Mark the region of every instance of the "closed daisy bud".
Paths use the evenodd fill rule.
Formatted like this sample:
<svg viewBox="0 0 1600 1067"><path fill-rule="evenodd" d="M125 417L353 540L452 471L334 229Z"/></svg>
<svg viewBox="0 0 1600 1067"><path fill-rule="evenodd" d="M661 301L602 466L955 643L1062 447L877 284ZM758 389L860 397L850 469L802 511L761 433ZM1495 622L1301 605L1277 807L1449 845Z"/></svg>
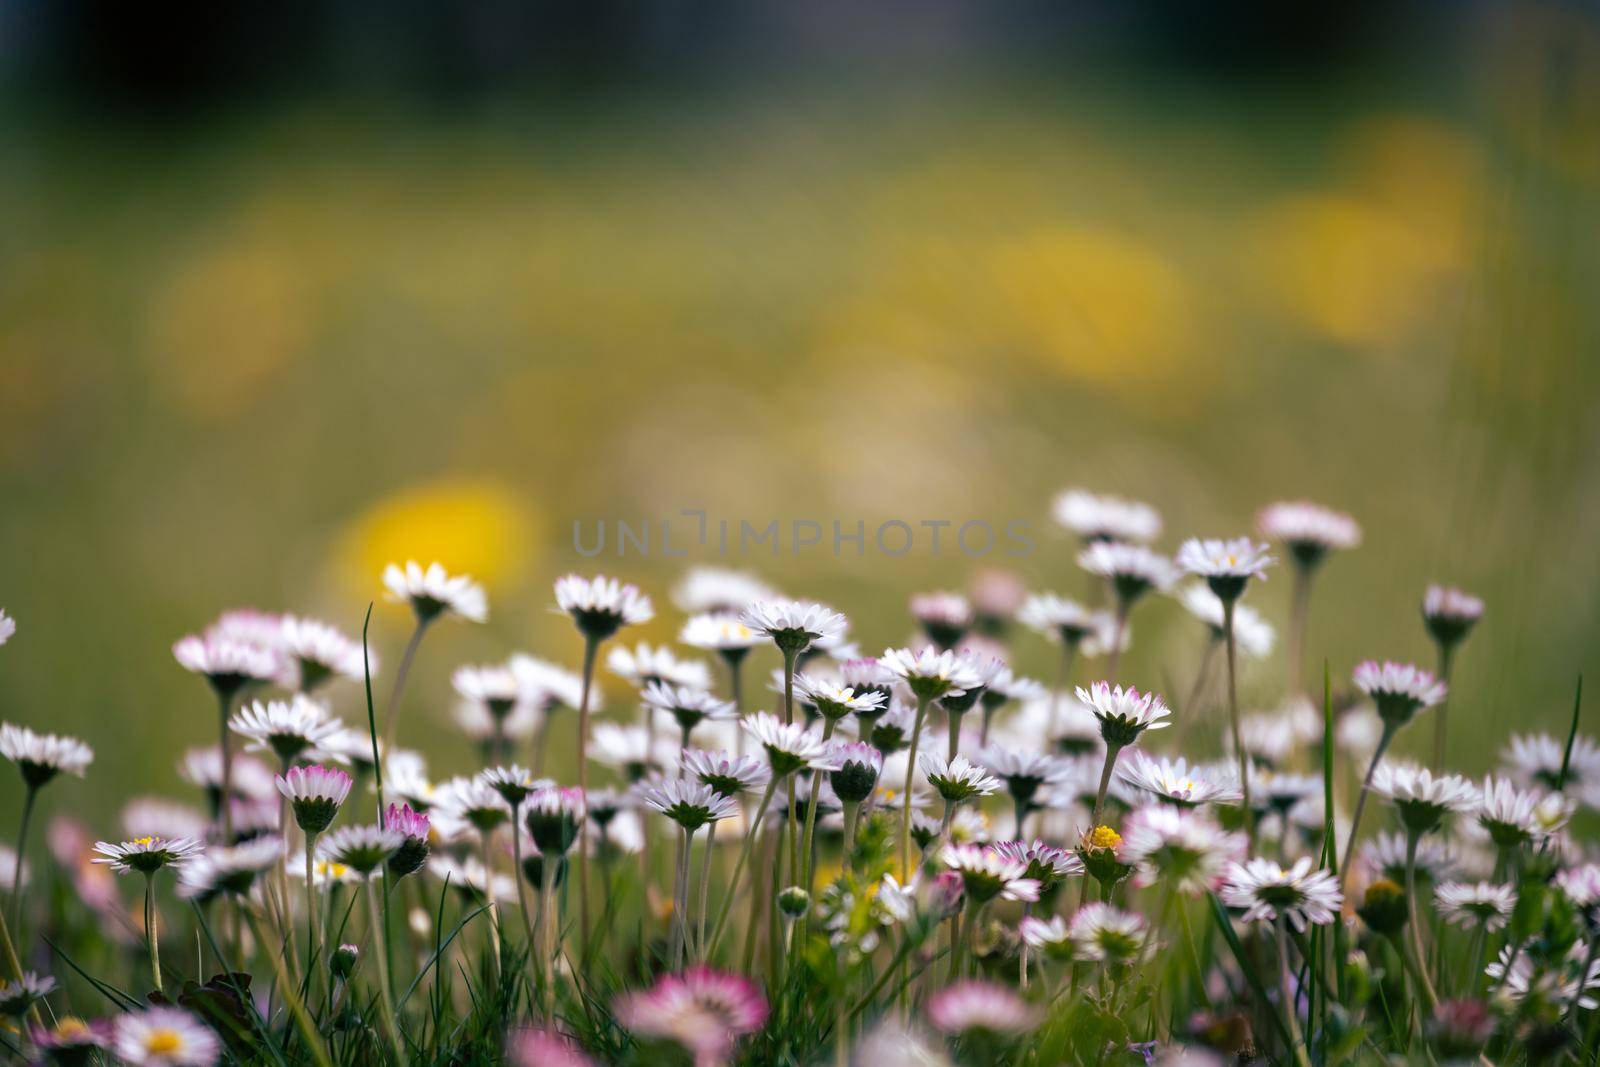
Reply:
<svg viewBox="0 0 1600 1067"><path fill-rule="evenodd" d="M1431 584L1426 591L1422 606L1423 619L1430 634L1437 643L1447 649L1452 648L1464 640L1483 615L1484 601L1459 589Z"/></svg>
<svg viewBox="0 0 1600 1067"><path fill-rule="evenodd" d="M832 745L829 761L838 764L837 769L829 772L829 781L840 800L847 803L859 803L871 796L882 771L883 761L882 754L869 744L841 742Z"/></svg>
<svg viewBox="0 0 1600 1067"><path fill-rule="evenodd" d="M402 835L403 841L386 862L391 877L401 878L414 873L421 869L428 859L430 852L429 840L430 822L429 816L415 811L407 805L398 806L391 804L386 811L384 823L386 828Z"/></svg>
<svg viewBox="0 0 1600 1067"><path fill-rule="evenodd" d="M1404 889L1397 883L1388 879L1377 879L1367 887L1361 906L1356 908L1357 913L1369 927L1379 934L1390 937L1396 937L1408 921L1408 905Z"/></svg>
<svg viewBox="0 0 1600 1067"><path fill-rule="evenodd" d="M329 957L329 969L333 976L340 980L348 980L353 974L359 962L359 948L355 945L347 943L338 946Z"/></svg>
<svg viewBox="0 0 1600 1067"><path fill-rule="evenodd" d="M540 852L548 856L564 856L577 838L579 827L585 817L585 798L581 791L574 788L544 788L533 793L525 803L524 820L526 827Z"/></svg>
<svg viewBox="0 0 1600 1067"><path fill-rule="evenodd" d="M780 909L787 918L794 919L804 915L810 906L810 894L803 888L796 886L790 886L781 891L778 895L778 904Z"/></svg>
<svg viewBox="0 0 1600 1067"><path fill-rule="evenodd" d="M1408 722L1418 711L1441 702L1447 694L1447 687L1429 671L1413 665L1386 661L1382 663L1368 659L1357 666L1353 676L1355 685L1372 699L1385 725L1395 729Z"/></svg>
<svg viewBox="0 0 1600 1067"><path fill-rule="evenodd" d="M292 768L276 778L277 789L289 801L297 826L307 834L319 834L332 823L353 785L353 779L345 771L319 766Z"/></svg>

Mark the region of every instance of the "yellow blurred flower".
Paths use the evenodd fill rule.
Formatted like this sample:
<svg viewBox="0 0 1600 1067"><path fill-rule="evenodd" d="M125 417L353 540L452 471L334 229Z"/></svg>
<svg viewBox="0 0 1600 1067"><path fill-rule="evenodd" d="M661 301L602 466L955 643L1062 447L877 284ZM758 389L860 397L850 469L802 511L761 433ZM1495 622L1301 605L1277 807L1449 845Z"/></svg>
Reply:
<svg viewBox="0 0 1600 1067"><path fill-rule="evenodd" d="M409 487L378 500L348 523L339 541L338 562L340 576L354 588L370 592L386 564L414 559L422 564L438 561L453 574L465 574L486 585L504 587L523 575L538 547L537 517L526 503L500 484L472 480L446 480Z"/></svg>

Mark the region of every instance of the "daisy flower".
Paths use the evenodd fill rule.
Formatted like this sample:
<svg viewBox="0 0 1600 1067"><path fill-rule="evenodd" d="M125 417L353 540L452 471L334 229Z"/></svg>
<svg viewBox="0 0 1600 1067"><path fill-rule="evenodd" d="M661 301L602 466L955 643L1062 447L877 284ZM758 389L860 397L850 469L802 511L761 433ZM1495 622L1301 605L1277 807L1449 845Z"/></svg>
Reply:
<svg viewBox="0 0 1600 1067"><path fill-rule="evenodd" d="M590 754L594 761L617 770L630 782L637 781L652 773L662 772L672 767L677 757L678 747L661 739L655 739L649 730L641 726L624 726L609 722L600 722L594 727Z"/></svg>
<svg viewBox="0 0 1600 1067"><path fill-rule="evenodd" d="M1230 863L1220 894L1222 901L1230 907L1243 909L1243 922L1286 920L1295 931L1304 931L1308 924L1320 925L1333 923L1343 901L1336 875L1326 870L1314 870L1311 857L1303 857L1287 870L1270 859L1256 857L1243 864Z"/></svg>
<svg viewBox="0 0 1600 1067"><path fill-rule="evenodd" d="M415 561L408 561L402 566L390 563L383 572L383 582L388 591L386 598L393 602L410 604L419 624L426 624L445 614L455 615L473 622L486 622L488 617L487 599L483 588L467 576L451 576L439 562L433 562L425 568Z"/></svg>
<svg viewBox="0 0 1600 1067"><path fill-rule="evenodd" d="M1275 643L1275 630L1258 612L1241 602L1233 607L1233 623L1236 645L1239 651L1251 658L1264 658L1271 653ZM1222 599L1212 592L1208 585L1196 583L1185 587L1179 595L1179 600L1188 612L1208 627L1214 640L1225 639L1225 609Z"/></svg>
<svg viewBox="0 0 1600 1067"><path fill-rule="evenodd" d="M971 603L959 593L941 591L913 596L910 601L910 612L929 641L940 650L950 650L960 643L972 626L974 617Z"/></svg>
<svg viewBox="0 0 1600 1067"><path fill-rule="evenodd" d="M1505 927L1509 921L1516 902L1516 891L1514 886L1483 882L1474 883L1444 882L1435 888L1435 906L1440 916L1448 922L1459 926L1479 928L1491 933Z"/></svg>
<svg viewBox="0 0 1600 1067"><path fill-rule="evenodd" d="M710 751L691 749L683 753L682 768L687 775L710 787L721 796L732 797L742 792L758 792L767 782L769 775L767 767L754 757L732 755L724 751ZM592 793L590 799L591 817L594 817L595 799Z"/></svg>
<svg viewBox="0 0 1600 1067"><path fill-rule="evenodd" d="M1025 807L1032 804L1041 787L1064 781L1069 773L1068 765L1061 757L1045 752L1016 749L1000 745L995 745L979 750L977 761L1003 781L1009 794L1015 803Z"/></svg>
<svg viewBox="0 0 1600 1067"><path fill-rule="evenodd" d="M762 712L744 718L740 726L765 750L772 775L779 778L804 769L833 770L828 746L821 736L820 730L811 730L796 724L785 724L769 713Z"/></svg>
<svg viewBox="0 0 1600 1067"><path fill-rule="evenodd" d="M915 710L905 704L895 703L865 731L868 741L887 757L908 748L915 725Z"/></svg>
<svg viewBox="0 0 1600 1067"><path fill-rule="evenodd" d="M1445 648L1452 648L1466 637L1482 616L1484 608L1483 600L1459 589L1431 584L1426 590L1422 605L1422 616L1429 633L1438 644Z"/></svg>
<svg viewBox="0 0 1600 1067"><path fill-rule="evenodd" d="M342 827L329 833L319 841L316 855L331 862L343 865L369 879L406 842L406 836L397 829L370 825Z"/></svg>
<svg viewBox="0 0 1600 1067"><path fill-rule="evenodd" d="M1142 885L1157 884L1190 894L1199 895L1211 890L1220 880L1229 864L1242 857L1247 849L1244 835L1224 831L1209 819L1192 810L1158 804L1139 809L1128 818L1124 826L1121 853L1122 861L1143 869Z"/></svg>
<svg viewBox="0 0 1600 1067"><path fill-rule="evenodd" d="M190 1011L171 1007L157 1006L119 1016L115 1022L112 1046L119 1061L139 1067L170 1065L174 1067L210 1067L220 1059L223 1047L215 1032Z"/></svg>
<svg viewBox="0 0 1600 1067"><path fill-rule="evenodd" d="M1047 920L1032 916L1024 917L1019 925L1018 932L1020 939L1030 948L1038 950L1048 958L1061 962L1076 962L1076 945L1070 934L1067 922L1061 915L1053 915Z"/></svg>
<svg viewBox="0 0 1600 1067"><path fill-rule="evenodd" d="M1165 590L1175 582L1181 573L1180 569L1168 558L1140 545L1103 541L1096 541L1083 550L1078 557L1079 567L1110 582L1121 604L1126 607L1151 590Z"/></svg>
<svg viewBox="0 0 1600 1067"><path fill-rule="evenodd" d="M1372 700L1386 726L1396 729L1410 720L1419 710L1440 703L1447 695L1447 687L1428 670L1413 665L1387 661L1381 662L1366 660L1356 667L1353 676L1354 684Z"/></svg>
<svg viewBox="0 0 1600 1067"><path fill-rule="evenodd" d="M492 665L484 666L463 665L453 672L451 681L453 689L466 703L483 708L493 720L504 721L524 699L527 692L522 680L509 666Z"/></svg>
<svg viewBox="0 0 1600 1067"><path fill-rule="evenodd" d="M479 783L493 789L512 810L518 809L529 794L537 790L554 786L554 780L534 777L533 772L516 764L487 768L475 777Z"/></svg>
<svg viewBox="0 0 1600 1067"><path fill-rule="evenodd" d="M797 655L816 643L841 639L848 627L845 617L818 603L786 600L759 600L747 605L741 616L741 622L752 630L768 636L785 655Z"/></svg>
<svg viewBox="0 0 1600 1067"><path fill-rule="evenodd" d="M1353 549L1361 543L1361 528L1351 516L1308 501L1292 501L1271 504L1260 512L1257 519L1257 529L1264 538L1281 543L1300 567L1311 568L1321 561L1329 551Z"/></svg>
<svg viewBox="0 0 1600 1067"><path fill-rule="evenodd" d="M692 731L705 721L731 720L737 716L733 702L720 700L705 689L686 686L673 686L660 682L651 682L642 695L643 704L648 708L670 715L678 725L686 748Z"/></svg>
<svg viewBox="0 0 1600 1067"><path fill-rule="evenodd" d="M57 988L57 981L52 977L39 975L31 971L23 971L20 976L12 979L0 978L0 1017L22 1018L37 1003Z"/></svg>
<svg viewBox="0 0 1600 1067"><path fill-rule="evenodd" d="M343 723L330 716L325 706L302 694L297 694L288 702L276 701L254 702L240 710L229 722L230 730L251 740L247 751L271 750L285 766L298 759L334 758L334 754L320 747L343 730Z"/></svg>
<svg viewBox="0 0 1600 1067"><path fill-rule="evenodd" d="M703 661L679 659L667 646L653 646L646 642L639 642L632 650L623 645L612 649L607 658L607 667L614 674L641 688L663 685L702 690L709 689L711 684L710 672Z"/></svg>
<svg viewBox="0 0 1600 1067"><path fill-rule="evenodd" d="M1269 554L1269 546L1246 537L1227 540L1190 538L1183 543L1176 558L1177 566L1204 579L1212 592L1225 603L1236 601L1251 578L1266 579L1266 569L1277 561Z"/></svg>
<svg viewBox="0 0 1600 1067"><path fill-rule="evenodd" d="M248 894L258 875L278 864L283 854L283 841L274 834L264 834L234 846L215 846L195 855L179 868L178 896L186 900L207 901L218 895L244 896Z"/></svg>
<svg viewBox="0 0 1600 1067"><path fill-rule="evenodd" d="M17 628L15 620L0 608L0 645L6 644L15 633Z"/></svg>
<svg viewBox="0 0 1600 1067"><path fill-rule="evenodd" d="M925 647L918 651L903 648L886 650L880 660L887 669L906 684L919 700L925 701L959 695L968 689L982 684L981 676L971 661L950 651L940 651Z"/></svg>
<svg viewBox="0 0 1600 1067"><path fill-rule="evenodd" d="M363 681L370 664L370 673L375 677L378 671L377 657L369 653L364 654L362 645L327 623L314 619L286 615L280 622L281 634L279 648L290 669L285 674L285 683L303 693L311 692L336 676Z"/></svg>
<svg viewBox="0 0 1600 1067"><path fill-rule="evenodd" d="M1056 522L1085 541L1151 542L1161 533L1161 520L1158 512L1150 505L1109 495L1099 495L1080 489L1070 489L1058 495L1053 503L1052 514Z"/></svg>
<svg viewBox="0 0 1600 1067"><path fill-rule="evenodd" d="M616 1018L625 1028L640 1036L673 1041L689 1051L697 1067L719 1067L727 1063L739 1038L759 1030L768 1016L768 1005L757 985L742 975L721 972L699 964L681 972L661 977L650 989L622 994L615 1006Z"/></svg>
<svg viewBox="0 0 1600 1067"><path fill-rule="evenodd" d="M988 796L1000 789L1002 782L960 754L949 760L937 753L924 753L919 759L919 769L934 789L947 804L957 804L970 799Z"/></svg>
<svg viewBox="0 0 1600 1067"><path fill-rule="evenodd" d="M710 566L697 566L690 569L675 587L671 596L675 605L687 615L708 614L736 614L757 601L769 601L779 598L776 590L757 577L746 572Z"/></svg>
<svg viewBox="0 0 1600 1067"><path fill-rule="evenodd" d="M829 774L829 780L836 795L845 803L860 803L871 796L882 773L883 759L881 752L869 744L854 742L836 742L830 746L829 761L837 766Z"/></svg>
<svg viewBox="0 0 1600 1067"><path fill-rule="evenodd" d="M1116 768L1116 777L1134 788L1150 794L1163 803L1181 808L1192 808L1208 803L1236 804L1242 794L1236 783L1224 776L1197 765L1192 767L1182 758L1152 757L1135 749Z"/></svg>
<svg viewBox="0 0 1600 1067"><path fill-rule="evenodd" d="M319 834L331 824L352 788L353 780L345 771L319 766L291 768L275 779L277 789L289 802L298 827L309 835Z"/></svg>
<svg viewBox="0 0 1600 1067"><path fill-rule="evenodd" d="M33 1026L28 1030L31 1041L43 1061L66 1065L89 1063L94 1050L110 1048L113 1035L113 1024L105 1019L87 1022L75 1016L60 1017L52 1028Z"/></svg>
<svg viewBox="0 0 1600 1067"><path fill-rule="evenodd" d="M598 1067L597 1063L573 1043L555 1031L526 1026L513 1028L507 1035L505 1061L513 1067Z"/></svg>
<svg viewBox="0 0 1600 1067"><path fill-rule="evenodd" d="M583 679L580 674L536 657L518 653L511 657L508 667L518 681L524 703L543 713L549 713L562 708L577 710L583 698ZM591 691L588 700L588 710L593 713L602 707L598 691Z"/></svg>
<svg viewBox="0 0 1600 1067"><path fill-rule="evenodd" d="M488 835L511 818L511 807L497 789L475 777L456 776L438 785L434 791L429 812L442 835L447 839L458 837L469 828L481 836Z"/></svg>
<svg viewBox="0 0 1600 1067"><path fill-rule="evenodd" d="M1532 952L1515 944L1507 944L1483 972L1489 977L1503 983L1503 991L1514 1004L1542 993L1556 1004L1562 1014L1574 1002L1583 1010L1592 1011L1600 1006L1600 1000L1589 994L1600 987L1600 959L1590 959L1585 941L1580 938L1572 943L1565 960L1535 962Z"/></svg>
<svg viewBox="0 0 1600 1067"><path fill-rule="evenodd" d="M63 772L81 778L95 756L90 747L76 738L53 734L38 734L28 728L5 723L0 725L0 754L17 765L24 782L30 790L38 789Z"/></svg>
<svg viewBox="0 0 1600 1067"><path fill-rule="evenodd" d="M971 684L965 685L959 693L952 691L939 698L940 707L959 721L959 716L972 709L986 692L990 684L1005 668L1004 659L972 648L964 648L957 653L957 657L967 666L974 680Z"/></svg>
<svg viewBox="0 0 1600 1067"><path fill-rule="evenodd" d="M584 637L593 642L604 641L624 626L644 624L654 617L652 602L636 586L603 576L588 578L575 574L569 574L557 580L554 587L557 608L571 617Z"/></svg>
<svg viewBox="0 0 1600 1067"><path fill-rule="evenodd" d="M735 799L725 796L701 781L685 779L665 779L658 782L641 786L637 793L645 805L666 816L689 833L693 833L707 824L738 815L741 809Z"/></svg>
<svg viewBox="0 0 1600 1067"><path fill-rule="evenodd" d="M1145 730L1166 728L1170 712L1158 694L1142 693L1132 687L1113 686L1107 681L1094 682L1089 689L1076 687L1077 698L1090 709L1100 724L1102 738L1108 746L1123 747L1133 744Z"/></svg>
<svg viewBox="0 0 1600 1067"><path fill-rule="evenodd" d="M1006 987L986 981L966 980L949 985L929 995L924 1009L930 1026L952 1038L976 1031L1003 1036L1018 1036L1032 1031L1042 1019L1043 1011Z"/></svg>
<svg viewBox="0 0 1600 1067"><path fill-rule="evenodd" d="M1022 601L1022 609L1016 613L1016 620L1047 640L1057 641L1068 648L1075 648L1104 627L1104 614L1052 593L1030 593L1026 600Z"/></svg>
<svg viewBox="0 0 1600 1067"><path fill-rule="evenodd" d="M1013 572L992 568L984 568L974 572L968 583L968 595L973 606L976 626L980 631L996 635L1002 633L1007 625L1016 615L1024 600L1026 589L1021 578Z"/></svg>
<svg viewBox="0 0 1600 1067"><path fill-rule="evenodd" d="M706 614L691 615L680 632L679 641L688 646L718 653L728 662L737 662L743 659L750 649L763 641L764 637L741 621L737 614Z"/></svg>
<svg viewBox="0 0 1600 1067"><path fill-rule="evenodd" d="M1375 768L1371 781L1372 792L1391 801L1396 807L1407 830L1418 835L1426 834L1438 828L1446 815L1469 810L1479 802L1478 792L1471 782L1459 775L1434 775L1431 770L1404 761L1384 761Z"/></svg>
<svg viewBox="0 0 1600 1067"><path fill-rule="evenodd" d="M852 713L870 715L882 711L888 703L888 698L884 693L876 691L857 692L854 688L808 674L801 674L794 679L796 692L804 702L815 708L817 713L826 719L836 721Z"/></svg>
<svg viewBox="0 0 1600 1067"><path fill-rule="evenodd" d="M1545 794L1536 790L1523 790L1507 779L1486 776L1479 794L1475 818L1497 848L1507 849L1520 847L1559 831L1571 816L1571 803L1560 794Z"/></svg>
<svg viewBox="0 0 1600 1067"><path fill-rule="evenodd" d="M386 793L399 799L417 811L428 811L433 803L434 787L428 777L424 758L418 752L397 749L388 753L384 760L384 784Z"/></svg>
<svg viewBox="0 0 1600 1067"><path fill-rule="evenodd" d="M953 844L945 847L940 855L941 862L949 869L960 875L966 895L981 906L998 896L1004 900L1029 901L1038 900L1040 886L1038 881L1027 877L1027 864L993 848L975 844Z"/></svg>
<svg viewBox="0 0 1600 1067"><path fill-rule="evenodd" d="M1406 879L1407 855L1408 842L1405 835L1391 832L1379 834L1361 845L1361 858L1368 871L1402 884ZM1460 865L1446 842L1433 838L1423 838L1417 845L1415 863L1417 876L1437 884L1456 872Z"/></svg>
<svg viewBox="0 0 1600 1067"><path fill-rule="evenodd" d="M534 792L525 802L523 818L525 826L541 854L548 856L564 856L576 839L586 817L586 798L579 789L564 787L547 787Z"/></svg>
<svg viewBox="0 0 1600 1067"><path fill-rule="evenodd" d="M171 840L155 837L144 837L116 844L100 841L93 848L100 855L91 862L108 865L117 874L137 873L150 875L167 866L179 866L188 858L200 852L203 847L200 841L190 838Z"/></svg>
<svg viewBox="0 0 1600 1067"><path fill-rule="evenodd" d="M1075 957L1088 961L1121 964L1135 960L1149 947L1150 933L1147 923L1140 915L1100 902L1093 902L1082 907L1074 914L1068 927L1068 934L1075 947Z"/></svg>
<svg viewBox="0 0 1600 1067"><path fill-rule="evenodd" d="M1510 777L1519 783L1575 793L1590 807L1600 806L1600 748L1586 735L1576 735L1571 746L1570 762L1566 760L1566 743L1548 734L1525 735L1513 734L1501 757L1502 763Z"/></svg>
<svg viewBox="0 0 1600 1067"><path fill-rule="evenodd" d="M999 841L992 846L993 850L1006 859L1022 863L1025 867L1023 876L1038 882L1041 896L1048 893L1067 877L1085 873L1083 865L1077 854L1037 839L1030 841L1019 840Z"/></svg>
<svg viewBox="0 0 1600 1067"><path fill-rule="evenodd" d="M429 815L414 811L410 806L390 804L385 814L384 826L403 837L400 845L387 861L388 873L397 878L405 877L421 869L430 855L429 835L432 826Z"/></svg>
<svg viewBox="0 0 1600 1067"><path fill-rule="evenodd" d="M180 639L171 647L174 657L180 666L189 671L204 676L215 692L222 696L231 696L247 686L275 681L282 673L282 662L277 652L272 649L226 637L207 635L190 635Z"/></svg>

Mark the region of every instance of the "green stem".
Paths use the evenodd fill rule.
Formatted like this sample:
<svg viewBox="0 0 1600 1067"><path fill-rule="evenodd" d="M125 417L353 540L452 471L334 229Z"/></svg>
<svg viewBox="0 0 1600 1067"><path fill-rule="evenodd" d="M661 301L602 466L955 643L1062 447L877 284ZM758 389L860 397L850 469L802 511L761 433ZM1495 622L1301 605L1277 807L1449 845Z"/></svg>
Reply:
<svg viewBox="0 0 1600 1067"><path fill-rule="evenodd" d="M1099 819L1116 761L1123 746L1108 743L1102 771L1092 812L1090 830L1091 832L1100 825Z"/></svg>
<svg viewBox="0 0 1600 1067"><path fill-rule="evenodd" d="M1409 934L1417 968L1418 976L1430 1010L1438 1007L1439 999L1431 978L1422 946L1417 898L1415 883L1415 859L1421 834L1408 830L1405 886L1409 913Z"/></svg>
<svg viewBox="0 0 1600 1067"><path fill-rule="evenodd" d="M512 807L511 829L515 868L513 872L517 889L519 909L523 923L529 951L533 951L534 941L534 925L530 917L526 894L526 878L523 868L522 832L518 817L519 804ZM545 866L547 858L541 858L541 867Z"/></svg>
<svg viewBox="0 0 1600 1067"><path fill-rule="evenodd" d="M319 972L319 966L326 967L327 961L321 959L321 920L317 903L314 876L314 856L317 834L307 832L305 855L305 881L308 951L306 963L307 990L314 990L321 983L315 979Z"/></svg>
<svg viewBox="0 0 1600 1067"><path fill-rule="evenodd" d="M1355 850L1355 846L1375 770L1385 753L1397 731L1394 726L1386 722L1378 743L1375 748L1353 810L1350 828L1339 872L1340 886L1344 889Z"/></svg>
<svg viewBox="0 0 1600 1067"><path fill-rule="evenodd" d="M10 891L10 924L12 928L21 931L21 886L22 874L25 861L27 837L39 787L30 784L27 788L21 815L16 852L16 859Z"/></svg>
<svg viewBox="0 0 1600 1067"><path fill-rule="evenodd" d="M490 831L480 831L480 848L485 880L484 892L490 928L492 972L497 982L502 969L503 951L503 937L500 924L497 902L494 895L493 884L494 870L491 862ZM387 940L387 930L385 925L385 940Z"/></svg>
<svg viewBox="0 0 1600 1067"><path fill-rule="evenodd" d="M1450 693L1449 687L1453 658L1453 647L1440 642L1437 647L1438 657L1438 679L1446 685L1446 694L1434 710L1434 737L1433 768L1436 773L1442 773L1444 769L1447 743L1447 716Z"/></svg>
<svg viewBox="0 0 1600 1067"><path fill-rule="evenodd" d="M805 875L800 884L810 893L813 889L813 872L812 849L817 813L822 771L818 769L813 771L808 794L807 808L801 854L804 864ZM826 742L831 739L835 728L835 720L826 718L823 728L822 740Z"/></svg>
<svg viewBox="0 0 1600 1067"><path fill-rule="evenodd" d="M669 958L674 971L682 969L687 924L686 915L688 891L688 870L690 863L692 832L686 826L682 827L678 851L674 885L673 916L671 931Z"/></svg>
<svg viewBox="0 0 1600 1067"><path fill-rule="evenodd" d="M554 987L555 981L556 928L559 921L556 912L554 882L557 866L556 857L546 856L541 863L540 920L541 941L539 971L543 977L544 1012L547 1022L553 1022Z"/></svg>
<svg viewBox="0 0 1600 1067"><path fill-rule="evenodd" d="M328 1056L314 1025L302 1002L296 993L284 965L281 953L273 951L270 943L263 936L254 912L248 908L243 900L236 900L237 910L242 913L253 937L272 963L276 980L282 995L308 1048L319 1067L330 1067ZM401 1062L405 1062L402 1053Z"/></svg>
<svg viewBox="0 0 1600 1067"><path fill-rule="evenodd" d="M1275 922L1277 946L1279 961L1280 1005L1286 1020L1294 1057L1299 1067L1310 1067L1298 1020L1298 1015L1291 986L1291 976L1287 944L1287 935L1284 918L1280 916Z"/></svg>
<svg viewBox="0 0 1600 1067"><path fill-rule="evenodd" d="M1237 660L1234 621L1235 601L1226 598L1223 602L1224 616L1224 633L1231 732L1238 765L1239 782L1242 793L1242 811L1244 824L1252 850L1255 842L1255 820L1251 800L1249 768L1249 758L1243 743L1237 692Z"/></svg>
<svg viewBox="0 0 1600 1067"><path fill-rule="evenodd" d="M587 750L590 700L595 663L600 641L586 636L582 668L582 681L578 721L577 754L578 788L585 798L588 794ZM589 819L585 818L580 821L576 846L578 865L579 929L582 935L581 958L585 969L589 961L589 928L588 854L587 839ZM648 897L648 880L643 888Z"/></svg>
<svg viewBox="0 0 1600 1067"><path fill-rule="evenodd" d="M232 693L218 690L216 694L219 708L219 746L221 765L221 797L219 814L222 828L222 840L225 845L232 844L231 798L232 794L232 766L230 732L228 724L232 705Z"/></svg>
<svg viewBox="0 0 1600 1067"><path fill-rule="evenodd" d="M391 987L390 970L384 952L375 953L380 971L380 991L385 1029L396 1057L402 1065L408 1061L400 1035ZM376 891L373 886L373 881L370 877L365 879L365 892L368 903L369 922L375 930L379 928L380 916Z"/></svg>
<svg viewBox="0 0 1600 1067"><path fill-rule="evenodd" d="M392 749L396 738L398 722L398 710L407 679L417 651L431 620L419 616L406 645L396 673L385 715L384 740L386 749Z"/></svg>
<svg viewBox="0 0 1600 1067"><path fill-rule="evenodd" d="M853 869L854 848L859 815L860 801L845 801L843 805L844 839L843 844L844 866Z"/></svg>
<svg viewBox="0 0 1600 1067"><path fill-rule="evenodd" d="M732 904L737 895L741 876L748 863L754 842L773 796L779 779L775 777L769 779L753 816L745 831L738 856L716 922L713 926L710 942L705 951L708 958L720 944L720 939L731 910Z"/></svg>
<svg viewBox="0 0 1600 1067"><path fill-rule="evenodd" d="M908 883L911 876L910 851L912 798L918 748L928 702L926 698L918 695L909 748L902 803L902 817L900 851L902 879Z"/></svg>
<svg viewBox="0 0 1600 1067"><path fill-rule="evenodd" d="M145 874L144 917L153 988L158 993L163 991L160 961L158 933L158 919L154 896L154 871Z"/></svg>
<svg viewBox="0 0 1600 1067"><path fill-rule="evenodd" d="M718 821L713 821L707 825L699 878L695 941L697 957L704 963L706 947L705 940L710 881L712 873L714 847Z"/></svg>

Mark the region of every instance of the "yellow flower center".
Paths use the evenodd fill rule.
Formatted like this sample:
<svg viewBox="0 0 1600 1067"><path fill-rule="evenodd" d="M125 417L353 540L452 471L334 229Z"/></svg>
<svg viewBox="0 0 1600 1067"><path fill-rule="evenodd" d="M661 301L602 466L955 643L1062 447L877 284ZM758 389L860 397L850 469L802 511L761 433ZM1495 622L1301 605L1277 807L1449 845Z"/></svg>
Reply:
<svg viewBox="0 0 1600 1067"><path fill-rule="evenodd" d="M174 1030L167 1028L152 1030L146 1037L144 1043L146 1051L153 1055L167 1055L178 1051L183 1045L181 1036Z"/></svg>
<svg viewBox="0 0 1600 1067"><path fill-rule="evenodd" d="M88 1032L89 1028L84 1021L76 1017L69 1016L61 1019L55 1027L55 1036L62 1038L72 1038L80 1036Z"/></svg>
<svg viewBox="0 0 1600 1067"><path fill-rule="evenodd" d="M1089 835L1089 846L1098 849L1112 849L1121 844L1122 838L1115 830L1108 826L1102 825L1095 828Z"/></svg>
<svg viewBox="0 0 1600 1067"><path fill-rule="evenodd" d="M153 844L156 839L152 836L145 836L133 840L132 844L147 847Z"/></svg>

